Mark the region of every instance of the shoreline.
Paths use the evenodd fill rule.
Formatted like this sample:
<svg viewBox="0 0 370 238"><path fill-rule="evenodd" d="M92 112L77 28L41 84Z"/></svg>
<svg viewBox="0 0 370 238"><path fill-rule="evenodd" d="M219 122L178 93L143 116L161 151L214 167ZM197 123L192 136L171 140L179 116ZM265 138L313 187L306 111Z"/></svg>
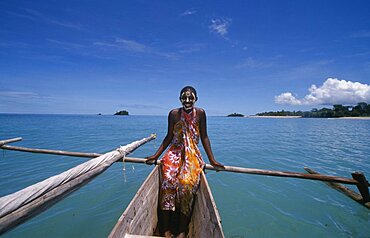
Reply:
<svg viewBox="0 0 370 238"><path fill-rule="evenodd" d="M352 120L370 120L370 117L340 117L338 118L327 118L330 119L337 119Z"/></svg>
<svg viewBox="0 0 370 238"><path fill-rule="evenodd" d="M290 119L303 118L305 117L299 116L245 116L245 118L261 118L284 119ZM339 117L337 118L320 118L323 119L335 119L352 120L370 120L370 117Z"/></svg>
<svg viewBox="0 0 370 238"><path fill-rule="evenodd" d="M244 116L247 118L273 118L286 119L284 118L289 119L302 118L302 116Z"/></svg>

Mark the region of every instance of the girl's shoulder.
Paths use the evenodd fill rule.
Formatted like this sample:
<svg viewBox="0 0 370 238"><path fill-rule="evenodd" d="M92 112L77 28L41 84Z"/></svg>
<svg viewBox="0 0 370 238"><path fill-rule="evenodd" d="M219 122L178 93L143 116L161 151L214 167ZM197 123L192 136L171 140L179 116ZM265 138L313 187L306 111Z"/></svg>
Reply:
<svg viewBox="0 0 370 238"><path fill-rule="evenodd" d="M174 108L176 109L172 109L169 113L169 118L170 118L175 121L178 121L180 119L181 115L181 109L179 108Z"/></svg>
<svg viewBox="0 0 370 238"><path fill-rule="evenodd" d="M205 110L201 108L197 108L197 106L195 109L197 114L200 115L205 115Z"/></svg>
<svg viewBox="0 0 370 238"><path fill-rule="evenodd" d="M181 108L174 108L176 109L172 109L169 113L169 115L177 115L181 113Z"/></svg>

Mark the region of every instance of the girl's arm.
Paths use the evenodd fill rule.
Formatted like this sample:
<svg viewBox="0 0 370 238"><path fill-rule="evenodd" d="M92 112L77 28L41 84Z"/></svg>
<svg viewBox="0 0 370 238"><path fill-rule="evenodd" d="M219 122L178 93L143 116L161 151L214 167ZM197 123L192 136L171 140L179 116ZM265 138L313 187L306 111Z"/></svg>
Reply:
<svg viewBox="0 0 370 238"><path fill-rule="evenodd" d="M199 117L200 129L200 133L202 144L204 148L208 158L212 166L224 168L224 166L220 163L215 160L211 147L210 141L208 137L207 131L206 118L206 114L204 110L203 109L199 109Z"/></svg>
<svg viewBox="0 0 370 238"><path fill-rule="evenodd" d="M171 142L173 137L174 121L174 118L175 110L171 110L168 116L168 129L167 134L162 143L159 147L154 155L146 157L146 162L147 164L151 164L154 163L168 146Z"/></svg>

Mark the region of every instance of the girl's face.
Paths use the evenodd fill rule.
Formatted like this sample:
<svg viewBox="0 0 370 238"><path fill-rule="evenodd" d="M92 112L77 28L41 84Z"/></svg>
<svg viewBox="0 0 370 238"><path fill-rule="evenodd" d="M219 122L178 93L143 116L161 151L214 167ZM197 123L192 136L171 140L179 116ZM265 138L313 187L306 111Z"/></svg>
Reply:
<svg viewBox="0 0 370 238"><path fill-rule="evenodd" d="M192 109L196 101L196 97L194 93L190 90L183 92L180 97L180 100L185 110L189 110Z"/></svg>

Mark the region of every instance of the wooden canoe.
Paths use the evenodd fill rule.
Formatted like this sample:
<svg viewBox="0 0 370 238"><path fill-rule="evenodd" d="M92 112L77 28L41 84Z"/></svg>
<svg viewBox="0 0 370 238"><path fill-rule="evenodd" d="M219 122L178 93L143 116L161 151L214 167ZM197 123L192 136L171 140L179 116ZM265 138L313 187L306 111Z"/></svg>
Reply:
<svg viewBox="0 0 370 238"><path fill-rule="evenodd" d="M159 166L156 166L146 179L128 206L119 219L109 236L110 238L127 237L147 237L154 236L158 220L157 213L160 171L159 170ZM223 238L224 236L222 229L220 217L212 194L204 173L202 171L200 185L195 200L192 217L189 226L188 237L206 237Z"/></svg>

